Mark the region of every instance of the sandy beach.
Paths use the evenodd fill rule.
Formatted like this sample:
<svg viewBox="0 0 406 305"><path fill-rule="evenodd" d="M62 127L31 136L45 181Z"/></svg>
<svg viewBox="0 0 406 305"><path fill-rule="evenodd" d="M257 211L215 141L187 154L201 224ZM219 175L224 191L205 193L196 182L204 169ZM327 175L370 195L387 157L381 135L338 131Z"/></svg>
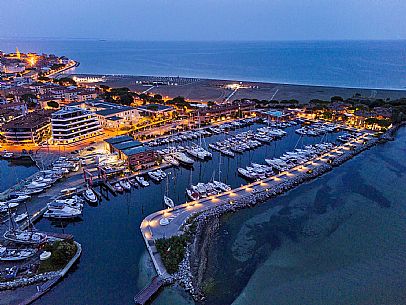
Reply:
<svg viewBox="0 0 406 305"><path fill-rule="evenodd" d="M160 85L154 87L147 92L154 94L160 94L165 97L171 97L182 96L188 99L196 101L222 101L234 91L223 87L228 84L237 84L241 81L235 80L224 80L168 77L138 76L112 75L105 75L105 83L98 83L114 87L127 87L139 93L147 90L152 86L140 84L139 82L150 82L158 80L164 80L178 83L178 85ZM306 102L312 99L330 100L331 96L340 96L344 98L350 97L357 93L361 94L364 97L368 97L397 99L402 97L406 97L406 90L368 89L314 86L283 84L259 82L241 82L244 87L238 90L232 97L232 99L238 99L245 98L270 100L272 97L277 100L297 99L301 102ZM80 76L101 76L99 75L90 75L80 74Z"/></svg>

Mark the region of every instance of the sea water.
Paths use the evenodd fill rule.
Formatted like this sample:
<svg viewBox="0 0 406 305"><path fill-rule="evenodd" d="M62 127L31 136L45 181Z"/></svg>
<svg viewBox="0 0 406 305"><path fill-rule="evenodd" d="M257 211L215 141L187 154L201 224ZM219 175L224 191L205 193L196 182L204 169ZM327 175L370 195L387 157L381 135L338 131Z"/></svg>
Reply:
<svg viewBox="0 0 406 305"><path fill-rule="evenodd" d="M406 230L406 188L402 187L406 182L406 129L401 129L395 141L374 147L314 181L302 185L284 195L251 209L246 209L234 214L223 217L218 239L214 242L209 255L209 268L205 276L205 284L208 294L209 305L303 304L406 304L406 241L404 237Z"/></svg>
<svg viewBox="0 0 406 305"><path fill-rule="evenodd" d="M177 76L273 82L282 83L350 87L406 89L406 41L312 41L290 42L161 42L86 40L55 40L39 39L33 40L11 39L0 39L0 50L7 52L15 51L16 46L23 52L53 53L59 56L64 55L76 60L82 64L73 72L78 73Z"/></svg>

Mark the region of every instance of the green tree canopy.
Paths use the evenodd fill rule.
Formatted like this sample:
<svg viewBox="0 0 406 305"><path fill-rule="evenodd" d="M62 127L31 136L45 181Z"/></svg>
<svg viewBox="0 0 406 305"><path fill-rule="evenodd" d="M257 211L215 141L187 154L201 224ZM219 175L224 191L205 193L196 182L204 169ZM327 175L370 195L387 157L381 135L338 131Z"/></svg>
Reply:
<svg viewBox="0 0 406 305"><path fill-rule="evenodd" d="M59 108L59 104L55 101L49 101L48 103L47 101L47 106L51 108L55 108L55 109Z"/></svg>

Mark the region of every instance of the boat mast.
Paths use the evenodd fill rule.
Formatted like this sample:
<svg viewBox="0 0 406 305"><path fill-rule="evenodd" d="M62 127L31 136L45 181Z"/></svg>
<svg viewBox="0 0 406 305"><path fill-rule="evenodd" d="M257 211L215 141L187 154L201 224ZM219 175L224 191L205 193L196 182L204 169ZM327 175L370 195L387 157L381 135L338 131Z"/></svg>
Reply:
<svg viewBox="0 0 406 305"><path fill-rule="evenodd" d="M199 124L198 126L199 134L199 146L202 147L202 138L200 130L201 126L201 120L199 111L198 110L198 114L199 122L198 120Z"/></svg>
<svg viewBox="0 0 406 305"><path fill-rule="evenodd" d="M7 209L9 217L9 231L13 232L15 236L16 228L16 223L15 223L11 213L11 212L8 202L7 205Z"/></svg>
<svg viewBox="0 0 406 305"><path fill-rule="evenodd" d="M222 161L221 156L221 152L219 155L218 173L218 178L220 183L221 181L221 159Z"/></svg>
<svg viewBox="0 0 406 305"><path fill-rule="evenodd" d="M24 205L28 220L29 226L30 226L31 221L29 213L27 207L26 203L24 200Z"/></svg>
<svg viewBox="0 0 406 305"><path fill-rule="evenodd" d="M169 171L166 177L166 187L165 194L168 198L169 196L169 175L171 175L171 171L170 173Z"/></svg>
<svg viewBox="0 0 406 305"><path fill-rule="evenodd" d="M190 168L190 176L189 180L191 180L189 182L191 188L192 185L192 168Z"/></svg>

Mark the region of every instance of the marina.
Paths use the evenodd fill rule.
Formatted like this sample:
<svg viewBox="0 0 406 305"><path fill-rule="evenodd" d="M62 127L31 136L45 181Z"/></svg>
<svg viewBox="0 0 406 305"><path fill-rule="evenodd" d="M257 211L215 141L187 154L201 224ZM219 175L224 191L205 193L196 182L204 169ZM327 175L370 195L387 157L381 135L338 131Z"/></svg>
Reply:
<svg viewBox="0 0 406 305"><path fill-rule="evenodd" d="M152 212L157 209L175 209L183 202L190 200L187 190L194 185L193 189L201 191L200 196L208 199L213 196L217 196L247 182L238 176L237 169L239 165L264 162L263 156L273 156L278 155L289 148L301 147L302 143L317 143L324 138L309 138L305 139L295 133L295 125L285 127L286 134L283 138L279 137L268 143L264 143L239 154L237 158L230 159L212 149L212 158L208 160L202 160L197 155L188 157L181 151L177 158L184 161L177 166L169 162L163 163L163 167L141 171L137 174L112 176L107 180L100 180L100 187L95 179L92 188L87 188L83 183L82 173L75 173L75 166L70 166L68 177L63 180L62 187L52 187L47 190L44 185L51 182L55 172L47 172L36 175L34 180L30 180L26 185L31 185L33 189L44 187L46 191L46 197L53 196L53 200L47 200L45 210L42 206L40 211L29 211L30 215L36 214L36 227L43 231L53 231L52 226L62 227L63 232L70 229L72 221L78 223L73 218L79 217L79 223L85 219L90 205L99 206L104 200L109 201L122 196L134 198L144 198L146 192L150 194L160 192L162 199L151 205L145 205L142 199L140 218L148 211ZM263 128L274 128L262 123L253 123L244 127L227 131L227 136L235 136L240 138L239 134L244 133L252 134L252 130ZM223 139L225 134L213 132L206 136L202 143L207 146ZM160 221L162 226L169 226L178 220L170 215ZM111 163L104 159L99 159L103 166L113 168L122 166L118 161ZM90 158L86 157L85 169L92 167L95 157ZM193 141L178 142L185 147L193 145ZM56 166L55 170L60 174L66 175L65 171ZM164 149L168 144L156 147L157 150ZM31 196L43 198L43 194L32 194ZM40 220L38 213L44 214L44 219ZM333 140L342 133L331 135ZM44 221L48 221L52 228L45 225ZM86 191L92 189L93 195ZM209 181L203 187L203 181ZM72 184L69 180L78 181ZM199 143L199 137L194 142ZM75 199L79 194L80 200ZM98 198L94 203L94 196ZM46 218L54 220L49 222ZM57 186L60 182L55 182Z"/></svg>
<svg viewBox="0 0 406 305"><path fill-rule="evenodd" d="M179 96L173 99L152 93L163 84L154 83L140 93L124 88L112 88L108 86L79 84L75 81L104 82L108 77L80 78L63 77L59 72L79 63L66 57L43 54L21 53L17 48L14 54L1 54L6 63L28 61L34 67L25 73L33 81L42 68L49 69L47 75L55 77L52 82L45 78L31 86L10 78L5 81L40 98L37 89L51 88L53 98L60 98L61 105L54 101L41 104L41 109L28 112L24 105L12 100L12 94L0 98L8 114L11 106L22 112L18 117L6 117L0 133L3 150L0 154L0 167L7 161L8 167L26 165L27 173L14 175L2 187L0 197L0 304L29 304L41 297L41 304L56 304L54 294L70 292L71 303L99 303L101 294L105 303L115 303L118 293L122 294L120 300L133 300L139 305L153 301L160 305L162 287L169 285L179 293L186 292L197 302L204 301L207 287L218 289L199 282L207 261L200 264L206 250L204 227L208 236L213 234L222 215L262 203L324 174L377 143L393 139L393 127L397 128L403 117L403 100L375 100L375 93L369 98L357 94L347 99L333 95L330 102L316 99L303 103L295 98L273 100L282 88L271 88L272 98L263 100L243 98L230 101L245 90L263 90L262 84L213 82L208 85L227 91L222 101L192 101ZM72 267L71 277L90 277L100 283L91 283L96 289L77 289L77 281L66 281L56 286ZM81 243L89 250L81 258L82 264L74 264L82 254ZM180 86L188 86L205 81L199 78ZM134 282L141 290L137 295L134 291ZM116 263L99 265L101 260ZM122 277L130 279L123 284Z"/></svg>
<svg viewBox="0 0 406 305"><path fill-rule="evenodd" d="M263 196L273 196L293 187L301 182L318 176L326 171L331 170L332 166L327 162L332 158L339 163L351 158L355 151L361 152L367 147L366 142L370 144L377 142L367 132L355 140L328 151L303 164L294 167L269 178L262 179L253 183L236 188L228 192L225 192L199 200L194 200L177 206L170 211L166 210L154 213L145 218L140 227L142 233L158 274L164 279L170 278L156 251L154 241L160 238L179 234L182 226L189 217L205 211L227 209L233 210L234 206L238 207L238 202L242 202L242 206L255 204L255 197L260 198ZM169 224L161 225L159 220L173 216Z"/></svg>
<svg viewBox="0 0 406 305"><path fill-rule="evenodd" d="M2 36L12 38L0 38L0 305L130 304L143 305L276 305L406 304L406 205L406 105L405 24L406 4L362 1L321 3L317 1L250 1L168 2L129 1L87 3L26 1L5 1L2 19Z"/></svg>

